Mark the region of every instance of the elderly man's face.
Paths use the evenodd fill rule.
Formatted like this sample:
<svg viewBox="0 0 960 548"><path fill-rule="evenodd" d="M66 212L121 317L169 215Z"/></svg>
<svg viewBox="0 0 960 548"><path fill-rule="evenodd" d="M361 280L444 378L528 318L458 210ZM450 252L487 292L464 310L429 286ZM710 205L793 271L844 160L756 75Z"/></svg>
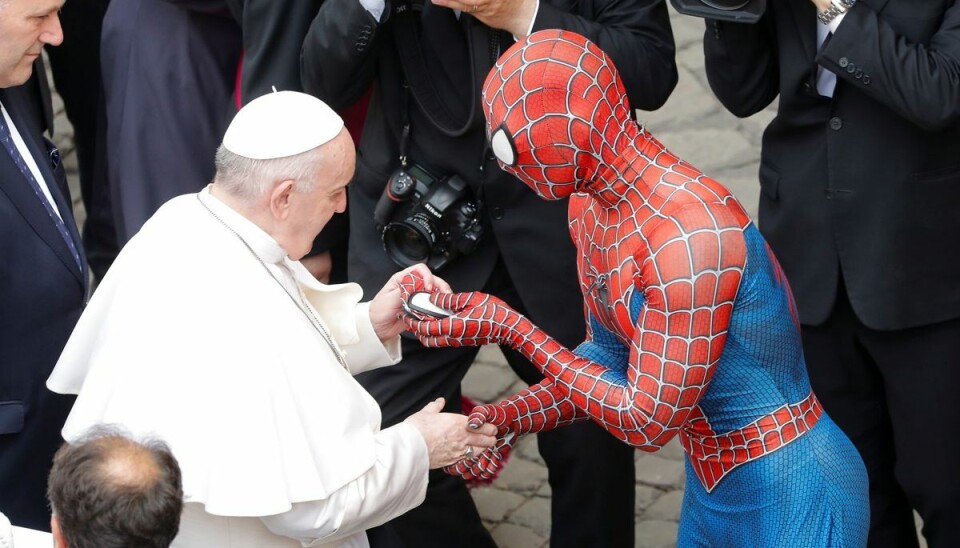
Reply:
<svg viewBox="0 0 960 548"><path fill-rule="evenodd" d="M24 84L31 76L33 63L40 54L44 44L59 45L63 39L58 13L65 0L0 0L0 89Z"/></svg>
<svg viewBox="0 0 960 548"><path fill-rule="evenodd" d="M298 260L307 254L311 249L315 238L335 213L346 211L347 202L347 186L353 176L355 167L355 154L353 140L344 128L337 137L323 146L323 166L311 192L299 193L297 199L292 205L290 220L297 241L292 243L295 249L286 249L291 259Z"/></svg>

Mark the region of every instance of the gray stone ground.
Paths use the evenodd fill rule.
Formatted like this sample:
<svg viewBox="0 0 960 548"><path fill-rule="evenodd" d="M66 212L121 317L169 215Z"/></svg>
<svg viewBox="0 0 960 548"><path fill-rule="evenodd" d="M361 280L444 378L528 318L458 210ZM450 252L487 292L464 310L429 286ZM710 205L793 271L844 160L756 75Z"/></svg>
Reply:
<svg viewBox="0 0 960 548"><path fill-rule="evenodd" d="M756 215L759 191L757 176L762 130L775 114L775 104L749 119L739 119L726 112L710 92L705 75L702 49L703 21L670 11L677 47L679 82L667 104L655 112L640 112L639 120L669 148L731 189L752 214ZM483 520L500 546L504 548L534 548L548 545L550 529L550 488L547 482L547 471L537 450L535 437L526 437L519 442L508 464L493 485L476 488L472 492ZM674 547L684 482L683 453L675 439L656 454L637 452L636 547ZM483 349L464 382L464 393L480 401L494 402L525 387L511 372L496 346ZM55 97L56 124L55 141L63 152L80 223L85 218L76 177L76 156L73 152L72 130L63 113L62 103Z"/></svg>

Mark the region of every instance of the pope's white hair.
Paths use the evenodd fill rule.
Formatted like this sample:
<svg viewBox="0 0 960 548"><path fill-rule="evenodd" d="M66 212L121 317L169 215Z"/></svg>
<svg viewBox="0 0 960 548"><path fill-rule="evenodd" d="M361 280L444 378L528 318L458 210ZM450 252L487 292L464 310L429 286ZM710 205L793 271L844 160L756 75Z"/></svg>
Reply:
<svg viewBox="0 0 960 548"><path fill-rule="evenodd" d="M270 191L276 183L288 180L296 181L295 189L299 192L309 192L313 190L315 180L319 177L323 156L321 146L296 155L277 159L257 160L244 157L231 152L222 145L217 149L215 158L216 172L213 182L230 194L246 201L253 201Z"/></svg>

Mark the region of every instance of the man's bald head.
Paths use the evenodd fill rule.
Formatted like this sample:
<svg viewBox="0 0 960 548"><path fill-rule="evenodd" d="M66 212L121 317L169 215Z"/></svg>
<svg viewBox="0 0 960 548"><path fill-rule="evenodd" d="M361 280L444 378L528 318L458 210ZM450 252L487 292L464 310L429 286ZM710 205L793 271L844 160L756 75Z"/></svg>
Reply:
<svg viewBox="0 0 960 548"><path fill-rule="evenodd" d="M100 428L72 444L64 445L56 454L48 485L48 495L57 525L67 545L72 548L137 546L162 548L169 546L178 532L183 498L180 469L166 444L153 440L138 443L112 429Z"/></svg>

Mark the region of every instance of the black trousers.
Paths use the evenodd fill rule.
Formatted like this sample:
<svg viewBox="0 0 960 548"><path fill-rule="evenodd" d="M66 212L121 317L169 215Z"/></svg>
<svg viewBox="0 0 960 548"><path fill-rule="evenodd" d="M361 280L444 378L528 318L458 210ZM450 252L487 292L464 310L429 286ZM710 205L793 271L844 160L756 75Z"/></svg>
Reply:
<svg viewBox="0 0 960 548"><path fill-rule="evenodd" d="M871 525L869 543L870 547L917 547L917 542L912 509L916 509L924 520L923 534L931 548L960 547L960 438L953 429L960 424L960 403L957 390L960 385L960 320L896 331L877 331L864 326L856 317L845 291L841 288L834 310L826 323L816 326L803 326L804 349L812 385L827 412L856 445L866 465L870 482Z"/></svg>
<svg viewBox="0 0 960 548"><path fill-rule="evenodd" d="M633 449L619 441L593 422L583 422L538 435L538 448L548 467L552 496L552 522L551 547L592 548L632 547L634 543L635 478ZM381 405L385 427L399 422L439 396L446 397L447 411L461 412L460 383L478 352L476 348L425 349L418 342L404 339L403 344L404 359L400 364L358 375L357 379ZM425 503L383 526L367 531L373 548L396 547L483 547L496 545L484 527L463 480L436 470L431 472ZM525 311L503 264L499 262L485 291L499 296L519 311ZM542 374L519 354L507 349L505 354L512 369L529 385L543 380ZM583 331L558 338L570 347L583 341Z"/></svg>

